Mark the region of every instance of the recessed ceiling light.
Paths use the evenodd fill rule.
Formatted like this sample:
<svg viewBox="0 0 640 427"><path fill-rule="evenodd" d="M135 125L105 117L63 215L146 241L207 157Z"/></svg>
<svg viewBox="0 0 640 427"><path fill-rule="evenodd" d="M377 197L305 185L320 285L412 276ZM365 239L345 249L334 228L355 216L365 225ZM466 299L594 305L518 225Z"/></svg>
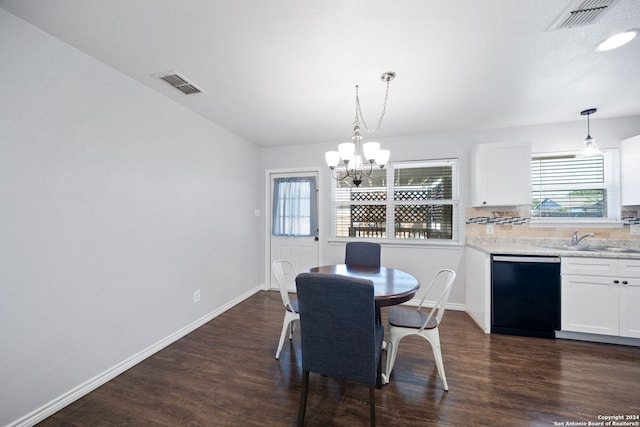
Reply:
<svg viewBox="0 0 640 427"><path fill-rule="evenodd" d="M606 51L614 49L619 47L629 42L636 37L638 31L634 30L616 34L610 37L604 41L599 44L597 48L598 51Z"/></svg>

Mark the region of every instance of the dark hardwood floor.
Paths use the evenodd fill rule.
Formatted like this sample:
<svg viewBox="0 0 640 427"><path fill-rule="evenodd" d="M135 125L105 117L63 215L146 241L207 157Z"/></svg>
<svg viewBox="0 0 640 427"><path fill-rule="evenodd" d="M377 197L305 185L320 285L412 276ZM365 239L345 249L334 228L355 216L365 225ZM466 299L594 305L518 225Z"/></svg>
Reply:
<svg viewBox="0 0 640 427"><path fill-rule="evenodd" d="M556 423L599 421L598 416L640 415L640 348L564 340L553 340L484 334L464 312L447 311L440 329L444 363L450 390L444 393L428 343L415 336L402 341L390 383L375 391L378 426L552 426ZM292 342L286 342L279 361L274 359L284 312L278 292L260 292L242 303L45 420L38 426L294 426L296 420L301 374L300 334L297 330ZM368 426L368 387L355 383L348 383L311 373L306 421L307 426ZM387 310L383 308L383 319L386 323Z"/></svg>

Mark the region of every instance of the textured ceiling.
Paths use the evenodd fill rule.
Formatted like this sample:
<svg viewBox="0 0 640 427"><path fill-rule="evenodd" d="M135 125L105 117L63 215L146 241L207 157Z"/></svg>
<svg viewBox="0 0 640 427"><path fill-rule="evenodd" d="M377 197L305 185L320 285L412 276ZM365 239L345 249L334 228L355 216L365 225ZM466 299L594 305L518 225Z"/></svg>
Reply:
<svg viewBox="0 0 640 427"><path fill-rule="evenodd" d="M0 0L0 7L258 145L282 145L349 140L354 116L354 86L359 83L363 115L372 128L380 115L385 88L379 77L384 71L395 71L385 118L377 137L503 127L582 120L580 110L595 107L599 109L592 119L640 114L640 37L616 51L595 52L596 45L614 32L640 27L640 0L621 0L595 24L569 29L548 31L561 14L576 2L572 0L289 0ZM205 92L186 96L152 75L167 71L177 71Z"/></svg>

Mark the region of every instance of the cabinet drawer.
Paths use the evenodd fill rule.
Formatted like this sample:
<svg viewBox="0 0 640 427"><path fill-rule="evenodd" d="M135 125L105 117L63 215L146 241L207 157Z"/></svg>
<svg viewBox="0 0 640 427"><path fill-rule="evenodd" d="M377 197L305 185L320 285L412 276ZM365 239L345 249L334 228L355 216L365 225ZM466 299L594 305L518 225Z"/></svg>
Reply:
<svg viewBox="0 0 640 427"><path fill-rule="evenodd" d="M618 259L600 258L565 257L561 257L561 274L564 275L570 274L575 275L606 276L616 276L618 272ZM636 267L640 274L640 265Z"/></svg>
<svg viewBox="0 0 640 427"><path fill-rule="evenodd" d="M619 259L618 262L618 275L622 278L640 278L640 259Z"/></svg>

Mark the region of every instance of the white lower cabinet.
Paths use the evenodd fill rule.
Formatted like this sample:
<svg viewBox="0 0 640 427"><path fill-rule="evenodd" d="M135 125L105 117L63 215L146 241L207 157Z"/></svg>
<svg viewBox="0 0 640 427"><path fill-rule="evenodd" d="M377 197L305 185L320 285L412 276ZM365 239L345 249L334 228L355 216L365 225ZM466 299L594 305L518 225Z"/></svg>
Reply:
<svg viewBox="0 0 640 427"><path fill-rule="evenodd" d="M634 279L629 279L628 286L623 286L620 295L620 336L640 338L640 311L639 307L640 299L640 281L639 277Z"/></svg>
<svg viewBox="0 0 640 427"><path fill-rule="evenodd" d="M469 315L480 327L486 333L490 333L491 327L490 317L491 311L491 296L490 292L491 274L491 255L472 248L466 247L466 310Z"/></svg>
<svg viewBox="0 0 640 427"><path fill-rule="evenodd" d="M566 331L636 338L640 338L640 283L640 259L583 258L579 257L561 257L562 288L561 316L562 330Z"/></svg>

